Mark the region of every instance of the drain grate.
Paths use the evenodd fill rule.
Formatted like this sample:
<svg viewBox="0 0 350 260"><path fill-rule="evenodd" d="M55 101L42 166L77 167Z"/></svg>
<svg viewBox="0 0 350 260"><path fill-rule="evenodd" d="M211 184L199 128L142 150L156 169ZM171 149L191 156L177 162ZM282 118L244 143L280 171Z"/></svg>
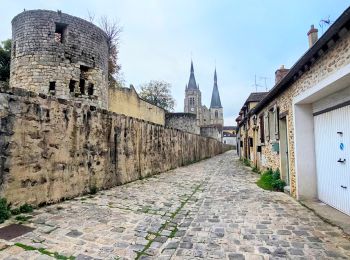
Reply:
<svg viewBox="0 0 350 260"><path fill-rule="evenodd" d="M17 224L11 224L0 229L0 239L10 240L32 231L35 228L31 228L23 225Z"/></svg>

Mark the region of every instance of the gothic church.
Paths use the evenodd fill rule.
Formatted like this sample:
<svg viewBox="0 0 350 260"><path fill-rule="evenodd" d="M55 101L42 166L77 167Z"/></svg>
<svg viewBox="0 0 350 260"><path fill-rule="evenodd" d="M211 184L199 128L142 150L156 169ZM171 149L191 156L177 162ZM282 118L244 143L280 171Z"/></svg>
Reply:
<svg viewBox="0 0 350 260"><path fill-rule="evenodd" d="M223 107L222 107L218 88L217 81L217 74L215 68L214 77L214 84L212 94L210 108L208 109L206 105L202 105L201 92L199 86L196 82L194 74L193 62L191 60L191 68L189 81L185 88L184 111L186 113L191 113L196 114L197 118L197 122L198 126L216 126L220 129L222 129L224 123L223 116Z"/></svg>

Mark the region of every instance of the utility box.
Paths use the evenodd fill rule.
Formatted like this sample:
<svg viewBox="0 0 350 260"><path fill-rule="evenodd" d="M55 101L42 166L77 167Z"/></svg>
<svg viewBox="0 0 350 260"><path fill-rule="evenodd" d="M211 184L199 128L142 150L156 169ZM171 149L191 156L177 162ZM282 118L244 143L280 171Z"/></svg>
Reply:
<svg viewBox="0 0 350 260"><path fill-rule="evenodd" d="M276 142L272 143L272 151L277 153L278 154L280 149L279 144L279 142Z"/></svg>

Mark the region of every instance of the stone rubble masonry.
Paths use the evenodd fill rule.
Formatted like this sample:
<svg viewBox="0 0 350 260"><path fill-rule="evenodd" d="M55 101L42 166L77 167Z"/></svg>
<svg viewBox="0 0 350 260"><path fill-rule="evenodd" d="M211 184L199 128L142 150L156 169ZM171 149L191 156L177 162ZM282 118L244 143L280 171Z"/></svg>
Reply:
<svg viewBox="0 0 350 260"><path fill-rule="evenodd" d="M64 99L86 100L87 103L102 108L108 108L108 49L107 36L101 29L89 22L84 20L64 13L44 10L23 11L12 20L12 47L10 87L24 88L37 93L51 94ZM85 93L81 93L79 85L82 74L85 81ZM87 94L88 84L93 84L93 94ZM71 80L75 80L75 88L72 92L69 87ZM55 90L51 92L49 90L50 82L55 82ZM58 41L56 32L61 33L62 42Z"/></svg>
<svg viewBox="0 0 350 260"><path fill-rule="evenodd" d="M8 201L15 205L26 203L37 205L56 202L63 199L70 198L89 192L94 189L105 189L159 173L206 158L222 153L222 144L216 140L189 133L118 114L78 101L69 100L37 93L20 88L11 88L7 90L0 88L0 185L1 189L0 196L6 197Z"/></svg>
<svg viewBox="0 0 350 260"><path fill-rule="evenodd" d="M196 114L190 113L167 113L165 116L165 122L166 126L181 130L187 132L196 134L200 135L200 128L197 123L197 119Z"/></svg>
<svg viewBox="0 0 350 260"><path fill-rule="evenodd" d="M333 47L311 66L309 70L305 73L285 91L271 102L259 113L258 118L269 110L273 105L277 105L280 114L286 113L288 137L289 157L289 164L291 184L291 192L293 196L296 196L296 182L295 165L294 142L293 111L293 98L315 85L341 68L350 63L350 34L348 31ZM280 168L280 155L273 151L271 142L266 141L265 145L262 146L262 153L264 157L264 168L268 167L273 169ZM260 123L258 119L257 126Z"/></svg>

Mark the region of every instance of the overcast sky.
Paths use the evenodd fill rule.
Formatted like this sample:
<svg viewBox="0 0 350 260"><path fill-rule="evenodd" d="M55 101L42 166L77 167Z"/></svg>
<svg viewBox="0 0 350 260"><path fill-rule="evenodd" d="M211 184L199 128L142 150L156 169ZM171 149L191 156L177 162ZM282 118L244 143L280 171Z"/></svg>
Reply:
<svg viewBox="0 0 350 260"><path fill-rule="evenodd" d="M257 75L258 84L262 86L257 91L265 91L265 77L268 89L273 86L275 70L283 64L289 68L301 57L308 47L306 34L311 24L315 24L320 34L327 29L320 27L320 20L329 17L332 22L349 6L349 0L317 0L271 1L205 0L98 0L29 0L0 0L1 4L0 25L0 41L11 37L11 19L23 10L40 9L61 10L66 13L86 19L89 11L97 17L105 15L111 19L118 19L123 28L120 50L120 61L126 84L140 85L151 80L164 80L172 84L172 93L177 102L176 111L183 111L184 90L189 78L191 55L193 59L196 79L202 92L202 103L209 106L213 84L213 77L215 65L217 69L219 90L224 111L225 125L233 125L240 108L250 92L254 92L254 75Z"/></svg>

